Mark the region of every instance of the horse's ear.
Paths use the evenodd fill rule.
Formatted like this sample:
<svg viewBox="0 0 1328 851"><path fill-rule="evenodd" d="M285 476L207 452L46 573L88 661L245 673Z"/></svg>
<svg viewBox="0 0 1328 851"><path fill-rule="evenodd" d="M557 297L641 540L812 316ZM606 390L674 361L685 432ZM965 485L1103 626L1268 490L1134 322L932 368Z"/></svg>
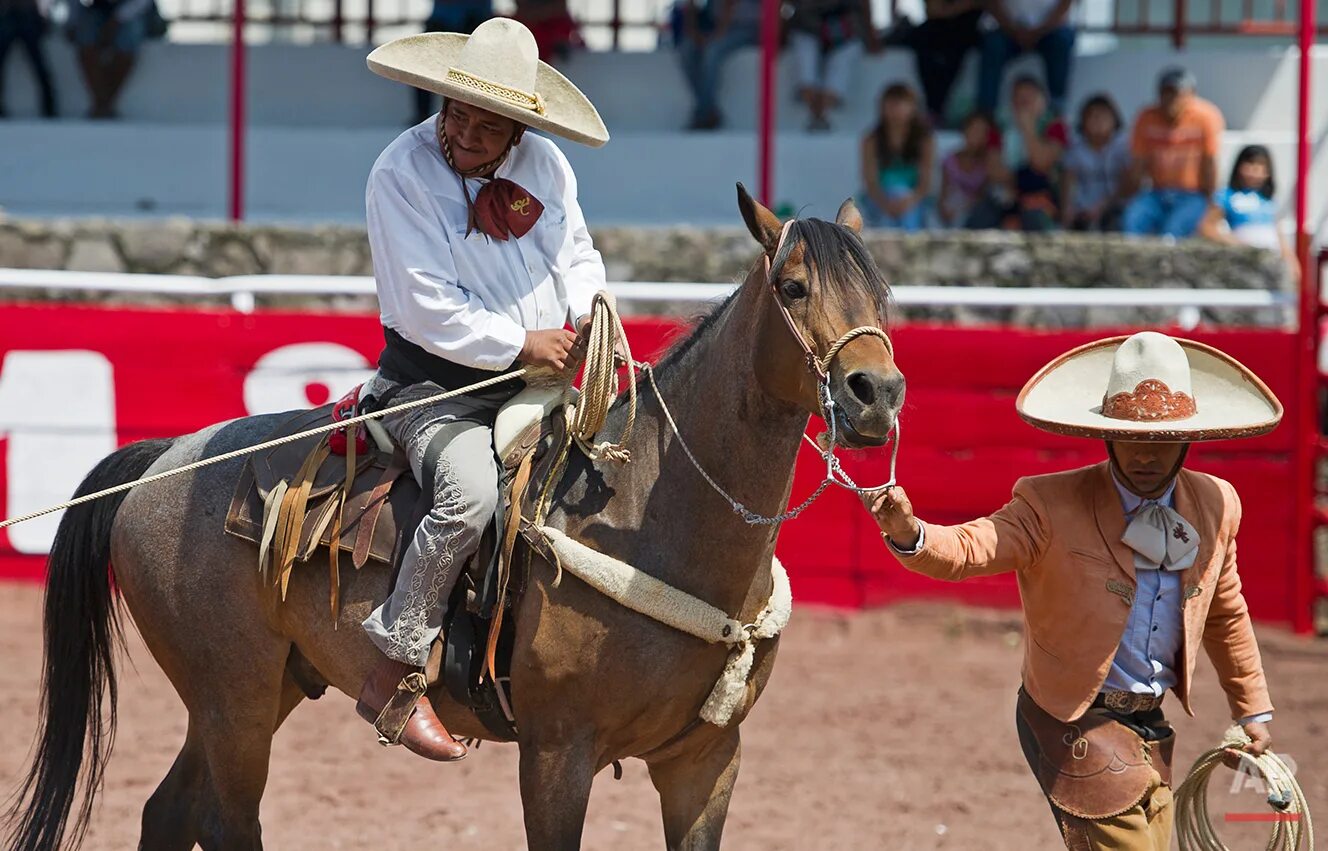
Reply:
<svg viewBox="0 0 1328 851"><path fill-rule="evenodd" d="M863 227L863 218L851 196L843 202L836 215L836 223L860 234Z"/></svg>
<svg viewBox="0 0 1328 851"><path fill-rule="evenodd" d="M749 232L762 246L767 254L772 253L778 244L783 225L776 215L751 197L740 181L737 185L738 205Z"/></svg>

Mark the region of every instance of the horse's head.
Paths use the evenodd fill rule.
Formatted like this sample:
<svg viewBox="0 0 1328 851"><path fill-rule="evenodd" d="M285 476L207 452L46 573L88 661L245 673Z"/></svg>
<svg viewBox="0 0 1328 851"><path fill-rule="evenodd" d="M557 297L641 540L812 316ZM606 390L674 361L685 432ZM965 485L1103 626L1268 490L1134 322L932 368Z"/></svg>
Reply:
<svg viewBox="0 0 1328 851"><path fill-rule="evenodd" d="M851 447L876 446L887 442L902 408L906 379L895 364L891 342L881 331L887 318L888 286L859 237L863 221L852 200L844 201L834 223L809 218L783 223L769 210L752 199L739 183L739 206L748 229L765 251L749 283L763 282L768 306L760 322L756 344L756 372L763 389L772 396L822 416L824 387L834 402L835 429L839 444Z"/></svg>

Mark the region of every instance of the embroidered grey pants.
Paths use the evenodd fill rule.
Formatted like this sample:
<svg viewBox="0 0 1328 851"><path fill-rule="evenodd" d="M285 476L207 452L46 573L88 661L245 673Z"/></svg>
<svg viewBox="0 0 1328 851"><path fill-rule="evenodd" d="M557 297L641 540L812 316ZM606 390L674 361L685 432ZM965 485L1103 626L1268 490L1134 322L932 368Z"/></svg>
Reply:
<svg viewBox="0 0 1328 851"><path fill-rule="evenodd" d="M425 449L440 427L459 418L484 420L487 424L463 431L444 448L436 466L432 509L420 523L405 554L393 590L385 602L362 623L375 645L390 658L415 666L424 666L431 645L440 633L447 600L442 597L452 589L457 573L479 546L480 540L494 513L498 498L498 471L492 444L492 421L500 404L466 397L459 397L386 417L382 424L395 441L405 448L417 483L422 481ZM435 383L409 385L388 402L393 405L443 392ZM379 396L392 385L377 374L365 387L363 393Z"/></svg>

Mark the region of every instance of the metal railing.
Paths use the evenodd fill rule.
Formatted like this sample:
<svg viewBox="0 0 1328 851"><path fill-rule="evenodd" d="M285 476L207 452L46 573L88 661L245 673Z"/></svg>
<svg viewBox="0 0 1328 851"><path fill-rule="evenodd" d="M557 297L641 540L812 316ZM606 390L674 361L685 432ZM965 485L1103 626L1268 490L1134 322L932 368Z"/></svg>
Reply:
<svg viewBox="0 0 1328 851"><path fill-rule="evenodd" d="M1095 2L1081 0L1076 9L1076 21L1083 31L1129 36L1161 36L1169 39L1179 50L1194 36L1258 36L1289 37L1295 33L1300 2L1317 2L1320 34L1328 35L1328 0L1102 0ZM252 27L267 28L272 38L299 38L351 43L373 43L408 32L420 31L432 8L432 0L246 0L246 15ZM652 50L666 34L672 0L567 0L569 12L576 21L590 50ZM187 24L223 24L230 21L235 0L158 0L169 19ZM885 24L898 20L902 10L899 0L888 0ZM495 14L514 15L515 0L496 0Z"/></svg>

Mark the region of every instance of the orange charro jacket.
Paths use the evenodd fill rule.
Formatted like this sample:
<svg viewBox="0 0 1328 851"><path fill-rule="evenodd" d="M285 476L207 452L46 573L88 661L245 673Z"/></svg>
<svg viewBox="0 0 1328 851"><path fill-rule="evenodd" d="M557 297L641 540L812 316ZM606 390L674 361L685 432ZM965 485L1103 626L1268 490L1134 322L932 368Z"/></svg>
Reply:
<svg viewBox="0 0 1328 851"><path fill-rule="evenodd" d="M1136 588L1133 552L1120 540L1127 524L1108 463L1018 480L1011 502L992 515L956 527L923 523L925 542L918 554L903 555L891 550L906 568L947 582L1015 571L1022 600L1026 642L1022 672L1025 689L1038 705L1063 722L1079 718L1101 690L1126 624ZM1241 517L1240 501L1231 484L1209 475L1182 469L1174 493L1174 509L1193 525L1202 539L1196 562L1183 574L1183 637L1175 691L1185 711L1192 715L1189 693L1199 646L1203 645L1212 661L1235 719L1272 710L1258 649L1237 571L1235 539Z"/></svg>

